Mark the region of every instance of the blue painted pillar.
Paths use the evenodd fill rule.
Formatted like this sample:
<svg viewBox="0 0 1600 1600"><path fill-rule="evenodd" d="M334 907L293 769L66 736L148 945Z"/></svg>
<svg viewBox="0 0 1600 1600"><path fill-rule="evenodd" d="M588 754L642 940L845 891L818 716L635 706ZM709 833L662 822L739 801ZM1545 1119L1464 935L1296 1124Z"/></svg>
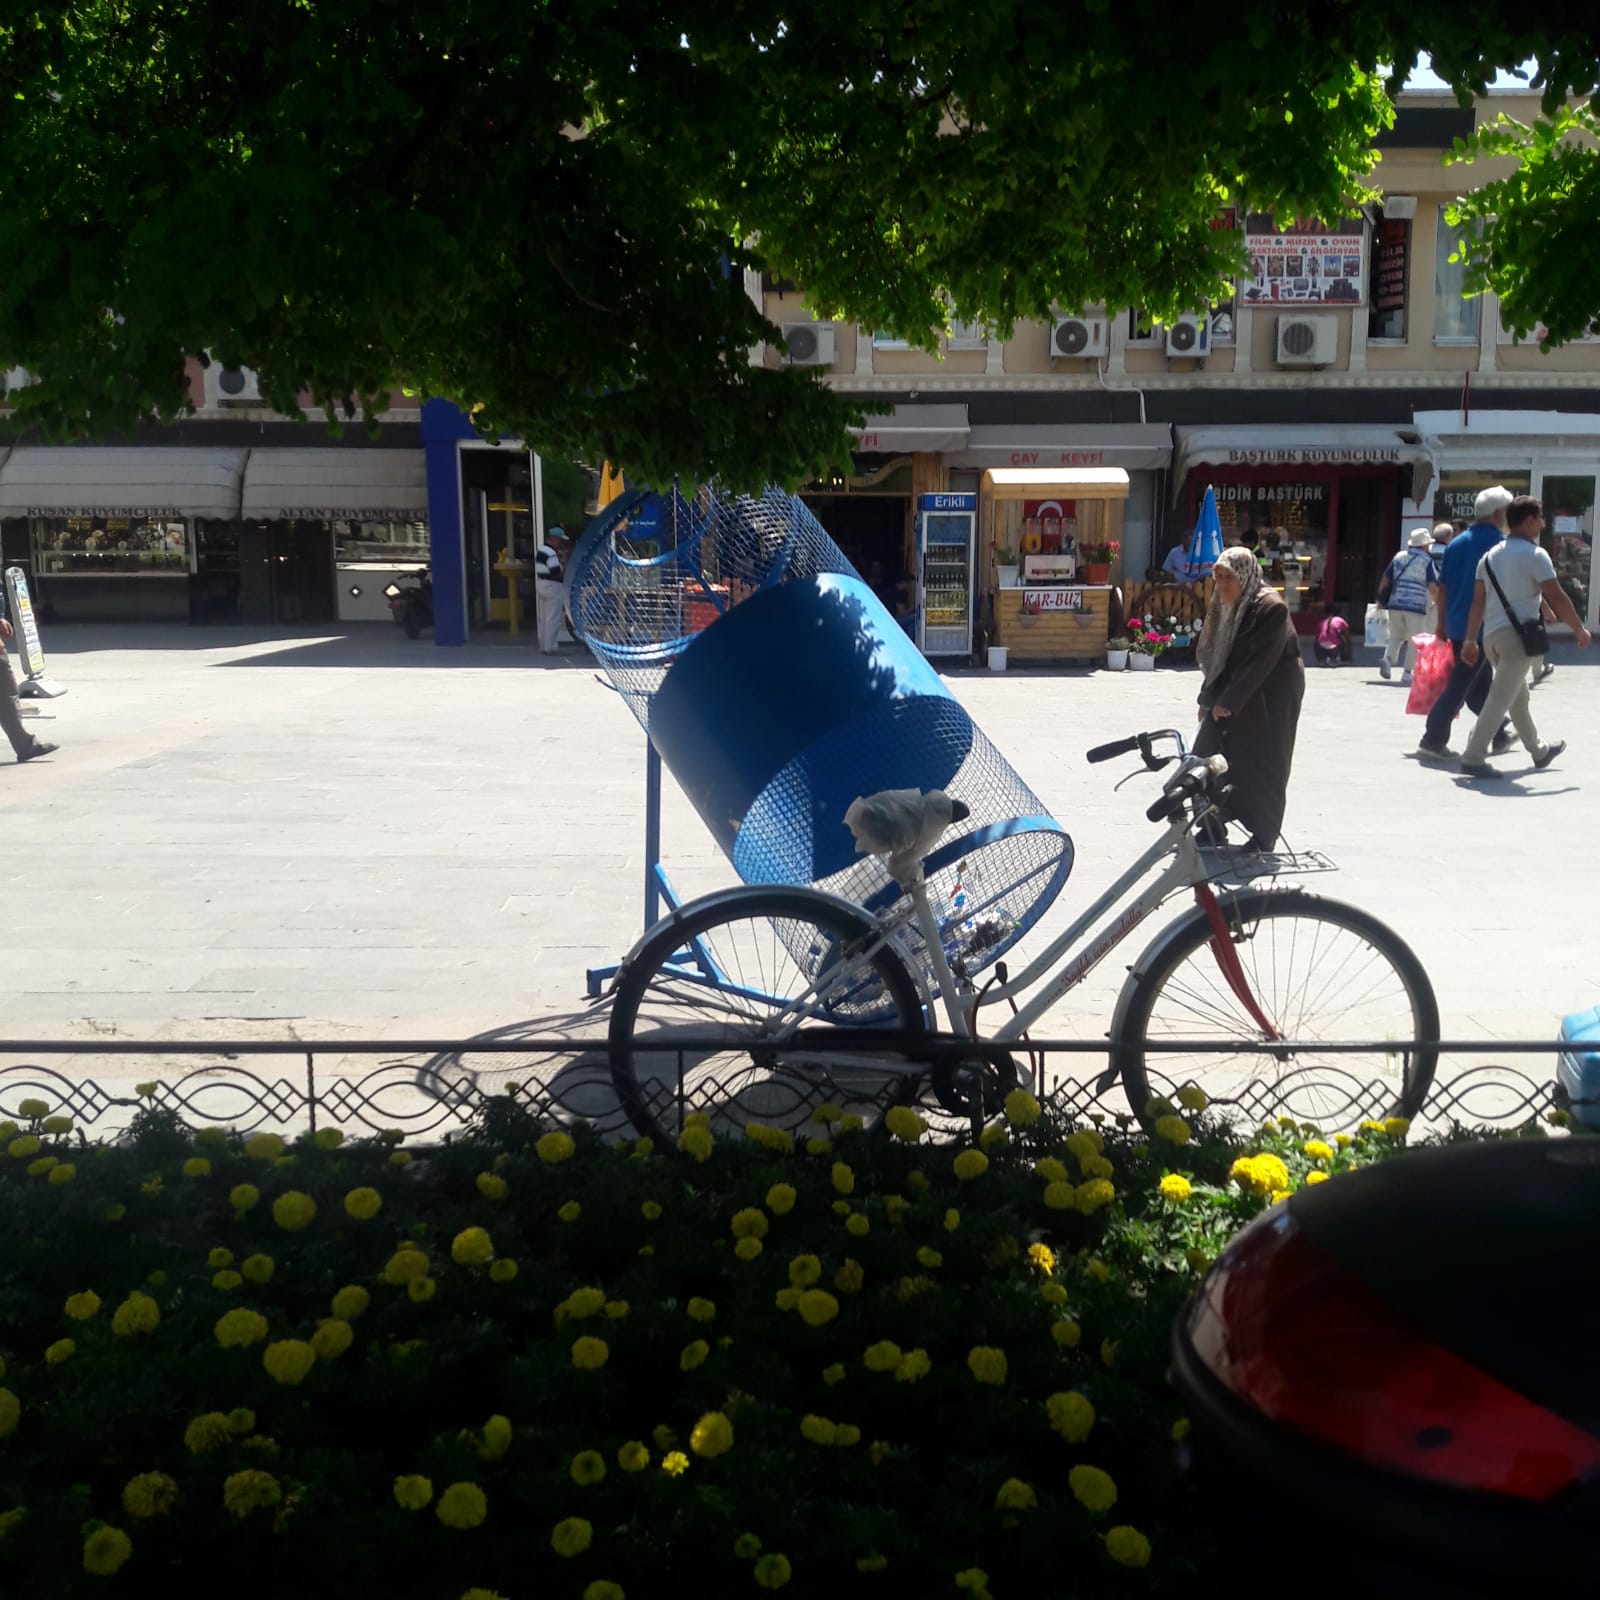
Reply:
<svg viewBox="0 0 1600 1600"><path fill-rule="evenodd" d="M465 415L450 402L434 399L424 403L421 420L427 478L435 642L440 647L465 645L469 635L466 553L459 468L459 441L473 437L473 430Z"/></svg>

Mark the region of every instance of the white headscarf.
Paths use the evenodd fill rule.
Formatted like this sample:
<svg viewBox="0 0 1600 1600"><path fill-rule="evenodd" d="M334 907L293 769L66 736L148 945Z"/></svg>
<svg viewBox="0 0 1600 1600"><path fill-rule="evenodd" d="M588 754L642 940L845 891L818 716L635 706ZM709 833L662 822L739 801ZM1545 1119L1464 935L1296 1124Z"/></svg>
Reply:
<svg viewBox="0 0 1600 1600"><path fill-rule="evenodd" d="M1214 587L1197 648L1197 660L1202 670L1204 683L1210 685L1225 668L1243 617L1258 595L1261 587L1261 570L1253 552L1241 546L1234 546L1223 551L1216 564L1216 568L1225 568L1237 578L1241 587L1240 599L1233 605L1223 605L1218 590Z"/></svg>

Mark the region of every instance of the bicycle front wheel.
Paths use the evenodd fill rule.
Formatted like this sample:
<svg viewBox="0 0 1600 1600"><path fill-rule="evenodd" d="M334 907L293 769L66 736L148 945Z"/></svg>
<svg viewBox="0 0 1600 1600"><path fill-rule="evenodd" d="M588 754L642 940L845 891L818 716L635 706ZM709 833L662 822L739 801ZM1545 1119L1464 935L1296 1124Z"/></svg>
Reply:
<svg viewBox="0 0 1600 1600"><path fill-rule="evenodd" d="M1174 924L1136 964L1118 1006L1112 1037L1125 1044L1114 1052L1134 1115L1144 1118L1151 1095L1197 1084L1221 1108L1233 1107L1251 1123L1284 1113L1330 1132L1375 1114L1413 1116L1421 1109L1437 1066L1438 1010L1432 987L1421 964L1406 943L1373 916L1350 906L1293 891L1247 893L1219 900L1229 937L1222 941L1206 913L1197 907ZM1147 1051L1145 1045L1163 1040L1240 1041L1246 1047L1230 1053ZM1317 1050L1316 1043L1372 1043L1372 1049L1354 1053ZM1274 1046L1277 1040L1309 1042L1310 1048L1288 1052Z"/></svg>
<svg viewBox="0 0 1600 1600"><path fill-rule="evenodd" d="M827 1036L845 1028L881 1027L919 1036L926 1031L918 985L869 914L845 901L811 889L753 886L711 895L673 915L648 936L619 978L610 1024L609 1051L613 1083L620 1102L641 1134L675 1141L686 1115L703 1110L728 1124L756 1120L782 1125L803 1123L814 1106L834 1099L868 1115L886 1100L910 1093L923 1068L901 1051L834 1047Z"/></svg>

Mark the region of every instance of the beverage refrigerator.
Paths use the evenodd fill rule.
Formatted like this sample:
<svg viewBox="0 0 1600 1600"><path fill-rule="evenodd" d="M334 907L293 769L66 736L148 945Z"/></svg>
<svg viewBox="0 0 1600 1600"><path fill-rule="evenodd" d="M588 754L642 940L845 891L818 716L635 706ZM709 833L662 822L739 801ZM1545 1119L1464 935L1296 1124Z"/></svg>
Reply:
<svg viewBox="0 0 1600 1600"><path fill-rule="evenodd" d="M972 649L974 572L976 552L977 495L945 493L921 495L917 504L918 614L917 645L929 658L969 656Z"/></svg>

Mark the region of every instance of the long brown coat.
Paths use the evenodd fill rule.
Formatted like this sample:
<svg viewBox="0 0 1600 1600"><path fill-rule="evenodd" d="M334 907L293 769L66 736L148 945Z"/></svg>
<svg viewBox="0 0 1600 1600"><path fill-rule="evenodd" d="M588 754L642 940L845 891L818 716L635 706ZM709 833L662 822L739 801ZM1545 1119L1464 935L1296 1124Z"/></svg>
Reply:
<svg viewBox="0 0 1600 1600"><path fill-rule="evenodd" d="M1221 752L1229 761L1229 814L1251 830L1251 843L1258 849L1273 849L1281 829L1305 680L1299 641L1283 598L1273 590L1262 588L1243 617L1223 671L1200 691L1199 702L1204 718L1193 748L1203 756ZM1219 723L1210 713L1218 704L1232 714Z"/></svg>

